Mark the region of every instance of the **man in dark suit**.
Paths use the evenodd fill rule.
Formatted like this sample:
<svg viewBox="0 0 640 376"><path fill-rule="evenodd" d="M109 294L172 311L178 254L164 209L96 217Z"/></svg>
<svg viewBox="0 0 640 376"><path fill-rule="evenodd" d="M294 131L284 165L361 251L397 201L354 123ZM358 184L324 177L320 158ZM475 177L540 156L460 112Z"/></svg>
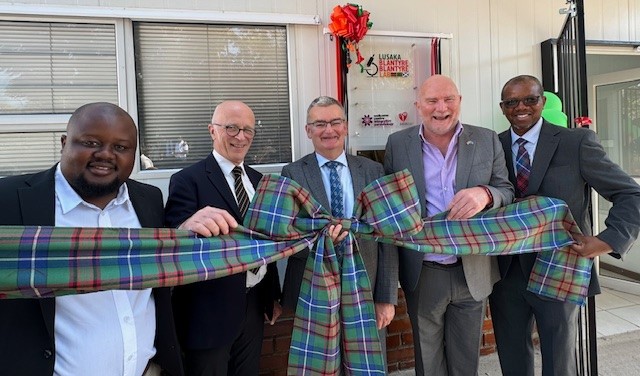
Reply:
<svg viewBox="0 0 640 376"><path fill-rule="evenodd" d="M48 375L59 374L82 375L160 375L158 367L149 361L154 360L167 374L182 375L182 366L174 326L168 288L136 291L107 291L55 298L0 300L0 372L4 375ZM129 179L136 155L137 131L134 122L125 111L114 105L106 103L94 103L79 107L70 118L62 143L61 162L51 169L34 174L10 177L0 180L0 225L36 225L82 227L162 227L163 199L158 188Z"/></svg>
<svg viewBox="0 0 640 376"><path fill-rule="evenodd" d="M521 187L516 189L517 196L540 195L562 199L567 203L584 236L574 239L579 242L571 248L587 258L608 254L619 259L627 252L638 235L640 223L640 187L617 165L608 158L593 131L584 128L566 129L551 124L540 118L545 101L542 84L536 77L522 75L510 79L503 87L500 106L512 128L499 135L505 153L510 180ZM525 290L535 259L535 254L498 257L502 280L496 284L489 300L501 366L504 375L534 375L534 356L531 335L535 317L541 348L544 375L576 375L576 350L578 306L541 297ZM605 223L607 228L595 236L591 236L592 230L589 209L591 195L590 186L613 204ZM593 269L588 295L599 294L597 274ZM528 175L527 183L518 183L523 174ZM521 142L525 150L519 151Z"/></svg>
<svg viewBox="0 0 640 376"><path fill-rule="evenodd" d="M367 158L346 154L344 149L348 126L342 105L332 97L321 96L312 101L307 111L307 122L305 129L308 137L313 143L315 152L307 155L283 168L281 175L292 179L308 190L319 203L329 210L333 209L331 205L330 172L327 164L333 160L339 163L337 170L344 198L340 202L342 212L347 219L353 213L354 201L367 184L384 175L382 165ZM398 279L397 254L394 247L379 244L374 241L358 240L358 248L365 265L372 287L378 329L384 329L393 319L397 302ZM308 249L291 256L288 260L283 289L283 306L294 311L297 303L306 263L309 253ZM340 237L331 236L338 242L344 238L345 233ZM385 331L381 331L383 346Z"/></svg>
<svg viewBox="0 0 640 376"><path fill-rule="evenodd" d="M435 75L427 79L420 88L416 106L422 119L422 124L391 134L387 142L384 166L387 174L407 168L412 173L419 195L423 218L449 209L448 219L467 219L483 210L511 203L513 196L513 187L509 181L502 150L496 133L489 129L463 124L459 121L461 96L452 80L446 76ZM413 332L417 375L476 375L479 363L479 351L484 315L485 300L499 276L495 258L475 255L459 257L448 255L427 254L399 248L400 281L405 294Z"/></svg>
<svg viewBox="0 0 640 376"><path fill-rule="evenodd" d="M281 311L279 304L273 302L280 299L280 288L278 274L275 264L259 267L259 269L214 280L176 287L173 294L173 303L179 339L185 354L185 370L188 375L258 375L265 314L273 325ZM205 236L215 235L227 232L229 228L241 223L247 206L262 175L257 171L244 164L244 159L256 133L254 112L244 103L237 101L225 101L218 105L213 114L209 130L213 143L213 152L204 159L172 176L169 187L169 195L165 210L165 222L167 226L191 230Z"/></svg>

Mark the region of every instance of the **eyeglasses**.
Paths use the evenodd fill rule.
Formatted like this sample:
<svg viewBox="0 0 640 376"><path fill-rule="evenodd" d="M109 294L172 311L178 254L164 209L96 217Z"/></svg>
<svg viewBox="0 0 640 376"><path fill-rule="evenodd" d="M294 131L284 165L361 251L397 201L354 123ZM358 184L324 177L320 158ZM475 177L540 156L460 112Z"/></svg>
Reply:
<svg viewBox="0 0 640 376"><path fill-rule="evenodd" d="M243 131L246 138L252 138L256 135L256 130L253 128L248 127L242 128L241 128L236 125L232 124L228 125L224 125L215 123L211 123L214 125L219 126L224 128L227 135L231 137L234 137L238 135L240 131Z"/></svg>
<svg viewBox="0 0 640 376"><path fill-rule="evenodd" d="M540 96L530 96L522 99L511 99L502 101L501 104L505 107L511 109L517 107L521 101L525 106L533 106L539 103Z"/></svg>
<svg viewBox="0 0 640 376"><path fill-rule="evenodd" d="M328 121L320 120L315 121L310 123L307 123L308 126L311 126L318 129L323 129L327 127L329 125L331 125L332 129L333 127L337 127L341 125L345 122L345 119L340 118L336 118Z"/></svg>

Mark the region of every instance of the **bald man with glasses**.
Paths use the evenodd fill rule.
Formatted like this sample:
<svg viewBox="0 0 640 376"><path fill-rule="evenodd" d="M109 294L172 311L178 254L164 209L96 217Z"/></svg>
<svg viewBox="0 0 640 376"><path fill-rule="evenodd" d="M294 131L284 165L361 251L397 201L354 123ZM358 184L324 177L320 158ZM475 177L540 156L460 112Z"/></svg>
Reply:
<svg viewBox="0 0 640 376"><path fill-rule="evenodd" d="M280 292L278 273L274 263L251 271L213 280L176 287L173 294L173 304L178 335L185 357L185 370L187 375L217 376L236 375L258 375L265 317L272 325L281 313L279 304ZM213 144L213 151L204 159L171 176L168 199L165 211L165 222L167 226L190 230L204 236L212 236L227 233L242 220L262 174L243 163L256 134L254 113L245 103L237 101L225 101L217 106L208 127Z"/></svg>

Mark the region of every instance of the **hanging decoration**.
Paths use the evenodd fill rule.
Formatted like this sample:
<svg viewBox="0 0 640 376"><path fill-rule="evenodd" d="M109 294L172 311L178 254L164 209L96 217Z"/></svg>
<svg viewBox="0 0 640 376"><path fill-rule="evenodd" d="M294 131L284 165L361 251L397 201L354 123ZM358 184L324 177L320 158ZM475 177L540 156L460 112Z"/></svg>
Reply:
<svg viewBox="0 0 640 376"><path fill-rule="evenodd" d="M346 64L347 70L351 65L352 61L351 54L352 52L356 54L356 64L360 65L361 73L365 69L362 63L364 59L359 50L359 43L364 37L369 29L372 27L372 23L369 19L370 13L357 4L349 3L343 6L335 6L330 17L332 22L328 25L329 30L334 36L338 37L341 42L341 47L346 53Z"/></svg>
<svg viewBox="0 0 640 376"><path fill-rule="evenodd" d="M588 128L592 123L592 119L586 116L582 116L580 117L576 117L574 120L575 124L579 127L583 127Z"/></svg>

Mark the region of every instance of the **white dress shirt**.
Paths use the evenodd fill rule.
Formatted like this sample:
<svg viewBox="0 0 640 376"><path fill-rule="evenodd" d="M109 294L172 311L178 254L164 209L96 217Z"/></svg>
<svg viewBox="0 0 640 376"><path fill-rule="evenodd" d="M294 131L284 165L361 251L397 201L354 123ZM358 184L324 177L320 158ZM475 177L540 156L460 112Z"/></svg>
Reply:
<svg viewBox="0 0 640 376"><path fill-rule="evenodd" d="M343 151L341 155L336 158L335 161L340 163L340 166L336 169L339 176L342 188L344 205L343 212L345 218L351 218L353 214L354 202L354 192L351 174L349 169L345 152ZM330 160L317 153L315 153L321 171L323 184L329 203L331 202L330 168L325 164L330 161ZM331 212L331 207L329 207L327 211Z"/></svg>
<svg viewBox="0 0 640 376"><path fill-rule="evenodd" d="M213 154L221 169L228 185L235 198L237 204L238 199L235 195L235 179L232 170L236 165L224 157L214 149ZM261 265L256 274L249 270L248 269L247 274L246 287L249 288L258 284L264 277L266 275L267 269L266 265ZM244 188L247 193L249 200L252 200L255 194L255 189L244 169L244 165L242 162L239 166L243 172L241 176Z"/></svg>
<svg viewBox="0 0 640 376"><path fill-rule="evenodd" d="M117 290L65 296L56 298L55 331L55 345L56 349L54 375L110 375L141 376L148 362L155 354L154 342L156 325L154 300L150 289L136 291L125 291ZM126 183L121 186L116 197L102 210L94 205L86 202L74 191L62 174L58 164L55 176L55 225L62 227L117 227L140 228L141 226L130 200Z"/></svg>

